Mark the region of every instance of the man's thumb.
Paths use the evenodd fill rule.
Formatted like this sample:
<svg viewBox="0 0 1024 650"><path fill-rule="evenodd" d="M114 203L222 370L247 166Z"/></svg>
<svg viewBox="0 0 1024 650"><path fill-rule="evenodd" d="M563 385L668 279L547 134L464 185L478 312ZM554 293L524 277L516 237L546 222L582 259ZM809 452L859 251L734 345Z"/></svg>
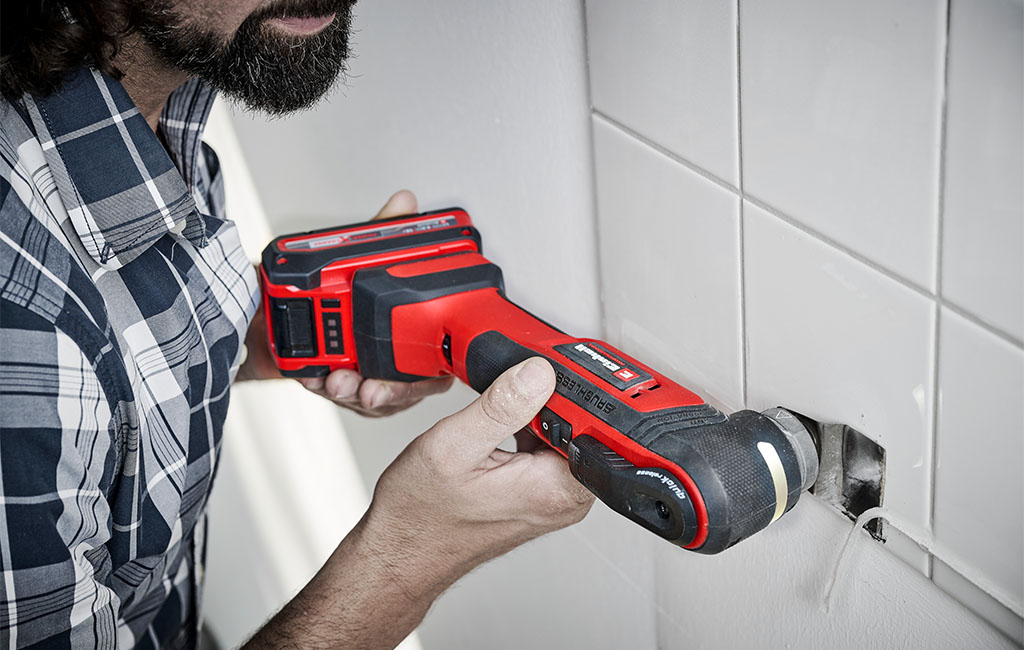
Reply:
<svg viewBox="0 0 1024 650"><path fill-rule="evenodd" d="M554 389L555 377L551 364L542 358L534 357L508 369L474 402L461 411L443 420L432 430L434 449L450 462L463 464L466 469L474 467L490 455L499 444L526 426L547 401Z"/></svg>

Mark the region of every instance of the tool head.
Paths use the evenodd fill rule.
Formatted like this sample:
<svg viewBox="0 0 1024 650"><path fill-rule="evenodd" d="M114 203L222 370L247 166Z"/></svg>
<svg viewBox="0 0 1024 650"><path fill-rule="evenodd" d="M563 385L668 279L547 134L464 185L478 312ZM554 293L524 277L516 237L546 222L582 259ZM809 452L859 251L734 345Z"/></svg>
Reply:
<svg viewBox="0 0 1024 650"><path fill-rule="evenodd" d="M806 491L814 485L818 474L819 466L819 451L812 432L816 432L816 428L806 426L795 413L780 407L775 407L761 412L764 416L769 418L784 434L792 446L797 458L802 478L801 483L802 491Z"/></svg>

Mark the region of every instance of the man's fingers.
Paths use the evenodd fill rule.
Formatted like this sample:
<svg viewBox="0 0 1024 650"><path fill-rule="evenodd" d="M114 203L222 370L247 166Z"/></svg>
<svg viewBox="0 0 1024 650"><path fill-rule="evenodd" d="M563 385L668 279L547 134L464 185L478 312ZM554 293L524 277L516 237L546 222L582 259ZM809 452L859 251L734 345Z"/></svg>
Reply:
<svg viewBox="0 0 1024 650"><path fill-rule="evenodd" d="M366 379L358 391L361 404L366 408L373 409L393 404L400 404L420 400L427 396L444 392L450 388L454 380L454 376L448 376L414 382L404 382Z"/></svg>
<svg viewBox="0 0 1024 650"><path fill-rule="evenodd" d="M516 448L517 452L532 452L545 446L537 436L527 429L523 429L515 434Z"/></svg>
<svg viewBox="0 0 1024 650"><path fill-rule="evenodd" d="M463 470L477 467L502 442L527 425L549 398L554 389L555 377L551 364L541 358L531 358L505 371L477 400L461 411L443 420L428 432L425 441L428 455L438 455L437 460L454 469Z"/></svg>
<svg viewBox="0 0 1024 650"><path fill-rule="evenodd" d="M416 213L418 210L418 203L416 197L412 191L403 189L393 194L373 219L380 219Z"/></svg>
<svg viewBox="0 0 1024 650"><path fill-rule="evenodd" d="M352 398L356 396L360 388L362 377L357 371L341 369L332 372L327 376L323 386L324 393L330 398L335 400Z"/></svg>
<svg viewBox="0 0 1024 650"><path fill-rule="evenodd" d="M298 381L308 390L315 392L319 392L324 388L325 382L325 377L309 377L307 378L299 378Z"/></svg>
<svg viewBox="0 0 1024 650"><path fill-rule="evenodd" d="M535 461L545 465L542 472L557 486L552 493L564 495L570 504L586 505L588 510L595 499L594 495L572 475L566 459L553 450L544 449L534 452ZM538 455L543 458L537 459ZM585 509L581 514L585 514Z"/></svg>

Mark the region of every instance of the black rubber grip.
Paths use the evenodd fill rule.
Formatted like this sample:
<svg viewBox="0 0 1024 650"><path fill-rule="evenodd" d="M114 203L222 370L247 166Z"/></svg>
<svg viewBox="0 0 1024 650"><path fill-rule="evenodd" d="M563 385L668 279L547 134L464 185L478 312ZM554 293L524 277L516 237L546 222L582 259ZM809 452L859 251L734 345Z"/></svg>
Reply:
<svg viewBox="0 0 1024 650"><path fill-rule="evenodd" d="M465 360L465 365L468 385L481 394L506 370L529 358L540 355L497 332L488 332L478 336L469 344Z"/></svg>

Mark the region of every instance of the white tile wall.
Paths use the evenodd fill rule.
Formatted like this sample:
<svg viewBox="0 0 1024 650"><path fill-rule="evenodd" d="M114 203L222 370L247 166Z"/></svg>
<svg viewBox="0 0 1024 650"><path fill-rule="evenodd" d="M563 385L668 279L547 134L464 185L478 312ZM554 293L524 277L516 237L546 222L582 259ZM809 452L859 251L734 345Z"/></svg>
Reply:
<svg viewBox="0 0 1024 650"><path fill-rule="evenodd" d="M1022 465L1024 459L1024 352L947 309L941 312L939 379L940 402L937 427L937 455L935 485L935 535L940 542L971 563L997 588L1018 603L1024 602L1024 488Z"/></svg>
<svg viewBox="0 0 1024 650"><path fill-rule="evenodd" d="M940 0L912 0L902 1L785 0L773 2L741 2L740 33L743 181L746 192L788 213L828 237L926 288L935 285L939 121L943 54L944 6Z"/></svg>
<svg viewBox="0 0 1024 650"><path fill-rule="evenodd" d="M735 186L738 182L736 78L736 5L718 0L644 0L640 2L622 2L618 0L591 0L586 6L589 67L592 102L597 110Z"/></svg>
<svg viewBox="0 0 1024 650"><path fill-rule="evenodd" d="M887 450L885 505L911 526L928 531L934 526L941 552L962 555L977 582L995 585L1019 604L1021 587L1022 443L1020 359L1024 352L1024 11L1018 0L915 0L899 3L784 0L768 3L739 0L738 45L722 34L734 9L722 2L712 10L697 2L662 4L587 0L587 12L605 320L609 335L645 352L663 349L663 331L674 325L695 330L665 287L688 281L704 259L665 251L665 243L634 244L637 218L650 230L668 231L668 212L686 214L685 229L716 242L706 232L723 224L706 202L718 192L741 201L739 260L740 382L749 409L785 404L825 421L847 422L880 442ZM1019 642L1021 618L892 528L887 547L926 576L934 569L934 581ZM724 162L679 135L700 126L719 141L728 114L714 107L739 105L736 138L740 168L735 179L722 173ZM699 391L722 366L686 352L663 354L670 367L690 356L694 365L678 375ZM660 274L638 289L616 274L617 251L624 249ZM992 534L958 537L952 551L943 545L966 518ZM978 449L979 431L963 423L969 416L989 421L991 454ZM684 54L690 62L706 59L717 75L713 79L680 71ZM738 83L729 90L721 75L730 55L738 58ZM662 577L658 580L659 601L670 614L686 606L669 597ZM675 627L661 616L658 629L662 643L676 643ZM733 251L707 244L733 268ZM638 333L626 338L622 323L633 323ZM987 405L983 417L970 410L971 403ZM664 551L671 565L690 562ZM997 509L1013 511L996 523Z"/></svg>
<svg viewBox="0 0 1024 650"><path fill-rule="evenodd" d="M945 201L944 213L942 295L1020 340L1024 340L1024 147L1024 32L1024 6L1019 0L953 1L950 20Z"/></svg>
<svg viewBox="0 0 1024 650"><path fill-rule="evenodd" d="M744 207L748 364L748 405L757 410L779 405L789 406L819 421L849 424L884 447L887 453L883 504L922 529L928 529L931 499L933 303L928 299L748 202ZM927 568L925 553L910 547L910 560L918 567Z"/></svg>
<svg viewBox="0 0 1024 650"><path fill-rule="evenodd" d="M594 118L594 129L602 288L606 332L610 342L638 359L652 364L712 402L735 409L742 406L739 238L739 198L628 135L599 117Z"/></svg>

